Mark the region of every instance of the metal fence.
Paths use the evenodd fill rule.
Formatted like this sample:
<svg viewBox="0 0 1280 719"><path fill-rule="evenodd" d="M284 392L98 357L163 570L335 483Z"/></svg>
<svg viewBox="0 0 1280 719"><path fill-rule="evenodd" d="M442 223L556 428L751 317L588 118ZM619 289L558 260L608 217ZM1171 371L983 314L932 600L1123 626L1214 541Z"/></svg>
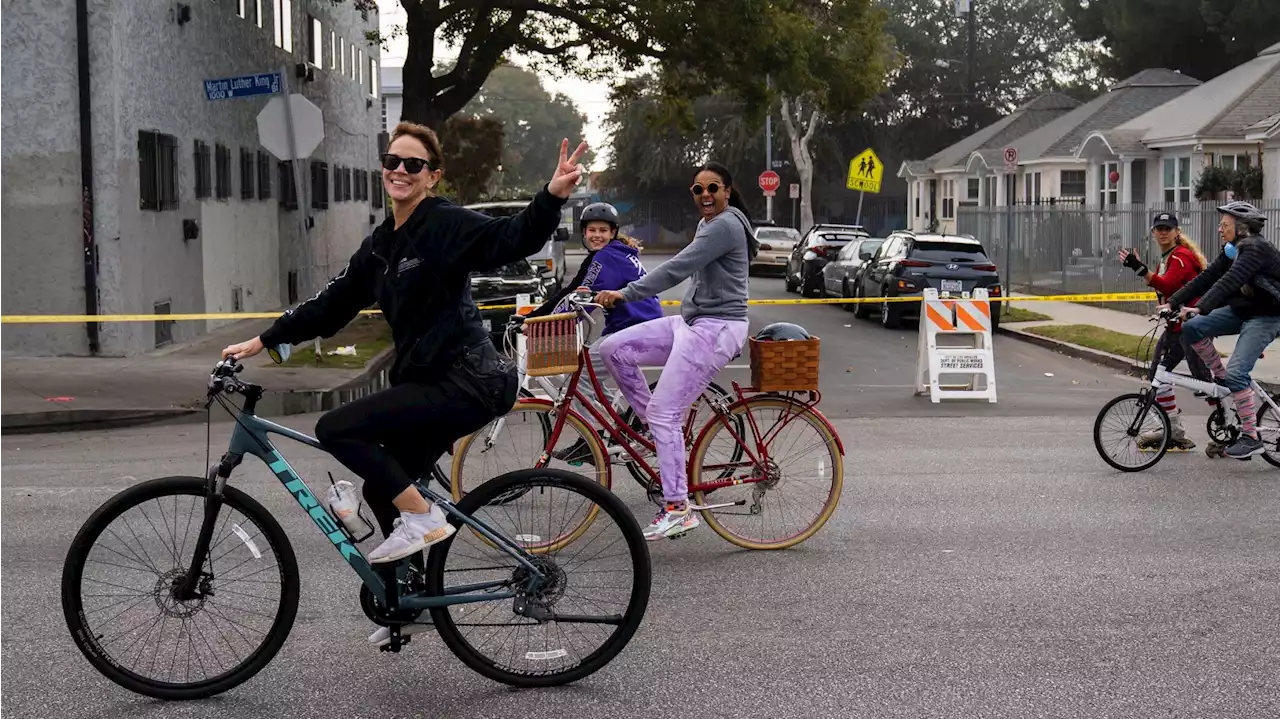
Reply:
<svg viewBox="0 0 1280 719"><path fill-rule="evenodd" d="M693 238L699 219L696 205L689 198L639 199L603 195L590 198L590 201L608 201L619 210L622 233L639 239L647 248L677 250L687 245ZM884 198L867 195L863 204L860 222L874 237L905 226L905 200L901 198ZM853 224L856 218L856 198L852 207L820 204L814 207L814 222ZM775 197L772 219L776 224L800 229L798 203L786 197ZM766 217L763 198L754 198L748 204L748 208L757 221ZM579 206L575 211L575 224L577 214L582 210Z"/></svg>
<svg viewBox="0 0 1280 719"><path fill-rule="evenodd" d="M1159 250L1149 229L1153 213L1164 211L1176 212L1184 233L1198 245L1211 262L1219 253L1217 201L1191 203L1114 205L1105 207L1053 204L958 208L957 231L979 239L1001 271L1005 285L1010 291L1038 295L1149 291L1147 284L1119 262L1118 253L1121 248L1135 249L1147 265L1154 268L1159 260ZM1274 244L1280 237L1280 199L1253 202L1269 216L1265 233ZM1098 305L1138 313L1148 312L1153 308L1135 303L1103 303Z"/></svg>

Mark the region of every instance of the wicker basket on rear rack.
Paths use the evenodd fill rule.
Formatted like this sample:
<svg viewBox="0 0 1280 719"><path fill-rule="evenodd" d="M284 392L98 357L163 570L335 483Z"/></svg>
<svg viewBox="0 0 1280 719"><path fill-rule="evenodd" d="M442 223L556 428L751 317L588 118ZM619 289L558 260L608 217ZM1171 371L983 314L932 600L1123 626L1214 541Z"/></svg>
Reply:
<svg viewBox="0 0 1280 719"><path fill-rule="evenodd" d="M533 377L571 374L579 368L580 352L583 345L583 336L579 326L577 313L571 312L528 318L523 323L526 346L526 374Z"/></svg>
<svg viewBox="0 0 1280 719"><path fill-rule="evenodd" d="M752 385L758 392L818 391L819 385L820 338L816 337L804 340L790 340L758 341L753 336L749 340Z"/></svg>

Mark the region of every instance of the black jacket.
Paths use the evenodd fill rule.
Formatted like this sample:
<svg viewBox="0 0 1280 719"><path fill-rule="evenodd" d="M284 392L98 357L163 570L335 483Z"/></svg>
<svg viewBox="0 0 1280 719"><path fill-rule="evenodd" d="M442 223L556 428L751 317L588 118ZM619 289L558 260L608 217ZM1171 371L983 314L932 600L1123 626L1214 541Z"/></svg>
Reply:
<svg viewBox="0 0 1280 719"><path fill-rule="evenodd" d="M1197 304L1201 314L1207 314L1220 307L1228 305L1243 316L1280 316L1280 250L1257 234L1237 241L1238 256L1234 261L1227 258L1225 252L1221 253L1203 272L1169 298L1170 307L1177 309L1198 296L1202 297Z"/></svg>
<svg viewBox="0 0 1280 719"><path fill-rule="evenodd" d="M527 208L510 217L493 218L433 196L423 200L400 229L394 229L394 218L388 218L368 236L343 270L318 294L283 314L260 338L267 347L284 343L299 344L317 337L331 337L348 324L362 310L376 302L392 329L396 357L390 373L391 384L438 379L467 348L491 341L470 292L470 273L517 261L540 249L558 226L565 201L550 194L544 185Z"/></svg>

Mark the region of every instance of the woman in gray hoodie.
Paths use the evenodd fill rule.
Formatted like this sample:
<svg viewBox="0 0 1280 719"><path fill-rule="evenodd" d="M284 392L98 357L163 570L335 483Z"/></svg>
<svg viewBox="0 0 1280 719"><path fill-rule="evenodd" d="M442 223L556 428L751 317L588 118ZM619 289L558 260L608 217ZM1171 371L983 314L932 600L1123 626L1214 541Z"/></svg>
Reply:
<svg viewBox="0 0 1280 719"><path fill-rule="evenodd" d="M687 498L686 451L681 423L687 410L728 362L738 355L747 339L748 267L758 248L749 219L727 167L710 161L697 170L691 190L701 217L694 240L680 253L620 291L601 291L595 300L605 306L651 298L691 277L679 314L642 322L603 338L598 345L600 358L637 415L649 425L656 449L665 502L643 534L651 541L682 534L700 525L698 517L689 510ZM652 395L640 368L642 364L665 366Z"/></svg>

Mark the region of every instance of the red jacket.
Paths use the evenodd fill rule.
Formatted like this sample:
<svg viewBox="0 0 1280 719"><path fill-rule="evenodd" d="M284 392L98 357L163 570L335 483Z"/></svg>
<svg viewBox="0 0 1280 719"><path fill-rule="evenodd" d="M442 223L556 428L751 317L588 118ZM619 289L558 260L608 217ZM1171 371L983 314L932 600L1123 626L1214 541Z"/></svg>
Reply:
<svg viewBox="0 0 1280 719"><path fill-rule="evenodd" d="M1146 279L1149 285L1160 295L1163 302L1202 272L1204 268L1200 264L1194 252L1185 246L1176 245L1172 251L1165 257L1155 271L1149 271ZM1180 331L1181 321L1170 326L1173 331ZM1199 299L1197 296L1185 306L1195 306Z"/></svg>

